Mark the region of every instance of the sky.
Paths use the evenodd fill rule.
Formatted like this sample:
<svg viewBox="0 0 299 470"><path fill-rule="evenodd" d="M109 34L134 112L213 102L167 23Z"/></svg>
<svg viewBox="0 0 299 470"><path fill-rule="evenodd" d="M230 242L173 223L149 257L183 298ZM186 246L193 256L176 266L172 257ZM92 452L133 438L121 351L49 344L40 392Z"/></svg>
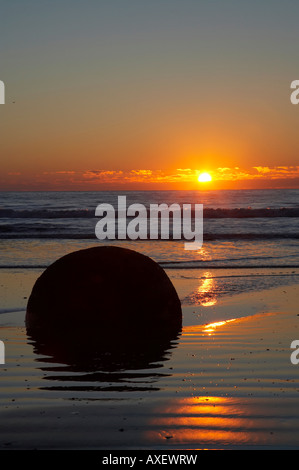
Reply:
<svg viewBox="0 0 299 470"><path fill-rule="evenodd" d="M298 0L132 0L0 0L0 79L5 85L5 104L0 104L0 190L37 190L156 189L238 188L275 187L299 187L299 139L298 135L299 107L291 103L291 81L299 79L298 58L299 30L298 26L299 4ZM208 171L212 177L211 183L198 183L198 174Z"/></svg>

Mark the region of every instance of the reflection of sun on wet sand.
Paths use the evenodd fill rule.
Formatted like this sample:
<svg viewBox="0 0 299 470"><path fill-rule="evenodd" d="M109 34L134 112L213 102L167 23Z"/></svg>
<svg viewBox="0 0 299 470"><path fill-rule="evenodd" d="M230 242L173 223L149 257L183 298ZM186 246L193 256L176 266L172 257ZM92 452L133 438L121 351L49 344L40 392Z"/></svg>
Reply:
<svg viewBox="0 0 299 470"><path fill-rule="evenodd" d="M212 334L216 329L217 327L222 326L228 323L235 321L235 319L231 319L229 320L216 322L205 325L204 329L203 327L203 332L208 334Z"/></svg>
<svg viewBox="0 0 299 470"><path fill-rule="evenodd" d="M200 283L192 293L188 295L188 301L194 305L201 305L206 307L215 305L217 302L217 296L215 292L215 280L213 276L210 272L204 272L198 281Z"/></svg>
<svg viewBox="0 0 299 470"><path fill-rule="evenodd" d="M244 415L241 400L229 397L208 396L210 397L196 397L173 400L169 406L157 411L158 418L154 418L152 424L161 430L158 434L158 439L170 438L178 445L190 445L193 447L197 445L203 445L212 443L234 443L234 446L246 441L246 429L248 417ZM157 442L157 433L149 431L148 438Z"/></svg>
<svg viewBox="0 0 299 470"><path fill-rule="evenodd" d="M213 291L215 282L213 278L212 278L210 273L205 273L204 276L206 276L202 283L198 288L198 294L201 299L202 297L201 304L201 305L206 306L211 306L216 304L217 300L215 293Z"/></svg>
<svg viewBox="0 0 299 470"><path fill-rule="evenodd" d="M174 352L177 376L175 394L171 399L160 404L154 411L147 437L154 446L162 445L166 439L173 448L271 448L298 447L297 433L299 428L298 396L299 384L298 370L290 361L290 346L292 338L298 337L299 327L296 305L298 293L297 285L286 289L280 288L252 295L253 298L262 295L268 308L252 316L202 325L192 325L184 327L179 349Z"/></svg>
<svg viewBox="0 0 299 470"><path fill-rule="evenodd" d="M181 333L168 341L156 343L146 342L147 334L137 344L128 335L126 349L116 345L103 340L95 355L80 357L80 352L56 350L57 344L41 343L27 336L24 326L24 313L17 312L19 320L13 325L5 326L8 318L3 313L0 337L6 345L6 363L0 370L1 387L0 408L0 448L23 449L83 448L88 449L179 449L298 448L299 416L299 368L290 362L290 343L299 337L299 319L297 315L298 287L294 285L218 298L212 307L201 304L183 306L183 328ZM176 290L185 296L185 282L191 286L193 292L204 284L207 271L194 273ZM173 275L172 281L178 287L182 281ZM4 290L10 281L6 285L4 276L0 284Z"/></svg>

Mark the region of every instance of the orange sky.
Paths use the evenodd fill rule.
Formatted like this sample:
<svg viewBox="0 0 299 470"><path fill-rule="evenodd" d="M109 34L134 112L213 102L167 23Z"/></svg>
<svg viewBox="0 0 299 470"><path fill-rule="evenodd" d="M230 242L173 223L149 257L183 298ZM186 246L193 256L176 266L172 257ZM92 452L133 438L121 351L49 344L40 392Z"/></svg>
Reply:
<svg viewBox="0 0 299 470"><path fill-rule="evenodd" d="M275 0L263 3L254 0L242 3L231 0L221 3L168 0L158 1L70 2L66 0L56 3L42 4L36 0L29 0L25 3L6 2L1 11L0 24L2 41L0 78L5 84L5 104L0 106L0 190L166 189L299 187L298 161L299 149L298 129L299 107L290 103L290 83L299 77L296 62L299 35L297 21L299 4L290 8ZM200 185L196 177L202 170L212 174L213 182Z"/></svg>
<svg viewBox="0 0 299 470"><path fill-rule="evenodd" d="M170 171L144 169L132 170L122 170L48 171L27 175L20 172L9 172L6 178L7 183L3 180L2 184L4 189L11 190L47 190L110 190L126 189L130 190L137 189L141 190L164 189L238 189L277 188L299 188L299 166L295 167L253 167L248 169L221 167L208 172L212 178L212 182L198 183L198 177L201 171L184 168L180 168Z"/></svg>

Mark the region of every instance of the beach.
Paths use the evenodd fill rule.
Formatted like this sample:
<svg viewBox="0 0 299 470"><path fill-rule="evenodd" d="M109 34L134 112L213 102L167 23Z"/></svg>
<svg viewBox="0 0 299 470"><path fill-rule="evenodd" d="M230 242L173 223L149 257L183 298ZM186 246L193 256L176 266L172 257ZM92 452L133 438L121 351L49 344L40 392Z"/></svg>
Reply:
<svg viewBox="0 0 299 470"><path fill-rule="evenodd" d="M95 363L86 368L77 364L57 363L53 357L41 355L27 337L24 323L24 311L2 314L0 336L5 345L5 364L1 366L1 422L0 441L1 449L195 449L297 449L299 445L299 366L291 363L291 341L299 339L298 284L291 284L251 293L240 293L206 305L183 304L183 330L167 350L159 352L158 360L145 357L144 364L128 369L107 363L107 369L97 370ZM168 274L181 298L185 298L187 280L178 272L169 270ZM25 283L19 272L20 288L17 295L25 302L30 292L30 286L39 273L32 271ZM8 299L17 292L12 292L11 273L2 272L1 289ZM192 277L202 278L202 272L197 271Z"/></svg>
<svg viewBox="0 0 299 470"><path fill-rule="evenodd" d="M1 261L0 266L0 339L5 347L5 363L0 365L0 448L6 450L25 449L159 450L234 449L299 449L299 364L291 363L291 343L299 338L298 293L299 278L298 237L298 190L259 191L209 191L204 193L187 191L135 192L127 193L129 203L204 203L203 246L197 250L184 250L184 240L97 240L95 234L95 209L100 202L115 204L119 192L29 192L1 193L0 224ZM46 342L38 341L27 333L25 322L27 303L35 282L49 265L68 253L102 245L112 245L131 249L150 257L164 269L176 290L182 306L182 329L174 336L149 342L143 332L136 341L128 334L123 343L130 347L114 344L100 349L96 356L90 355L80 340L70 346L68 341L59 348L55 338ZM90 325L90 331L99 335L100 346L102 334ZM119 337L120 331L115 321L115 336ZM140 316L144 308L140 301Z"/></svg>

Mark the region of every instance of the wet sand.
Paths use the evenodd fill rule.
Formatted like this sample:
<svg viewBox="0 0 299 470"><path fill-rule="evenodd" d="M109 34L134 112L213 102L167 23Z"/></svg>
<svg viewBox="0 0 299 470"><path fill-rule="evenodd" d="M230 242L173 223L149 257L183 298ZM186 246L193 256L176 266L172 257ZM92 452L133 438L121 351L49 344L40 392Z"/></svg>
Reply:
<svg viewBox="0 0 299 470"><path fill-rule="evenodd" d="M218 301L210 299L210 305L199 305L191 299L183 305L183 330L176 340L156 351L148 350L141 357L127 357L123 354L118 357L107 354L89 362L84 361L84 351L81 360L59 362L56 357L47 356L27 337L24 325L25 310L1 315L0 339L5 343L5 364L0 366L1 391L0 396L0 449L7 449L215 449L299 449L299 365L293 365L290 360L292 340L299 339L298 285L293 284L255 292L227 296ZM15 276L13 281L4 275L1 285L7 308L19 276ZM19 297L25 298L36 272L27 279L20 273ZM172 272L173 281L182 298L186 295L187 280L179 279Z"/></svg>

